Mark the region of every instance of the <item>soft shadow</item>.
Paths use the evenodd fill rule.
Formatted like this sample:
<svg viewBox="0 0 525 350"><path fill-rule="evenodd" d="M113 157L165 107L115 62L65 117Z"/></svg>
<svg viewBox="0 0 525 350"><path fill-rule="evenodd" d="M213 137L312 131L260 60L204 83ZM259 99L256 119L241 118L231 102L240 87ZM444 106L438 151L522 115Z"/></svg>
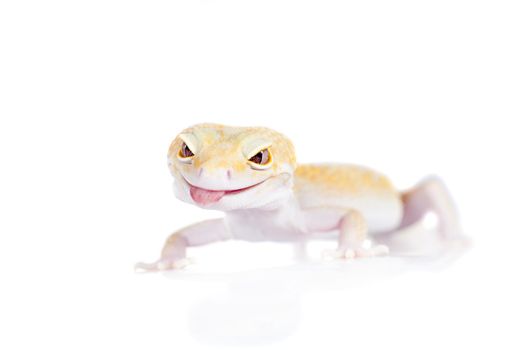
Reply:
<svg viewBox="0 0 525 350"><path fill-rule="evenodd" d="M280 341L292 334L301 322L301 297L307 293L317 290L342 289L352 288L374 280L388 278L417 269L441 269L448 266L465 252L467 247L464 240L449 242L435 241L436 232L416 231L421 246L417 247L408 239L412 233L405 233L405 236L396 236L396 241L391 243L395 248L389 257L376 258L348 261L299 261L293 264L271 268L251 269L239 272L199 273L184 271L166 272L165 276L171 279L182 280L189 282L206 280L222 284L226 287L224 292L212 293L192 306L189 315L189 326L191 333L196 339L205 343L216 345L244 346L263 345ZM403 245L399 237L406 238L407 245ZM391 240L392 236L384 239ZM427 248L433 245L434 249Z"/></svg>

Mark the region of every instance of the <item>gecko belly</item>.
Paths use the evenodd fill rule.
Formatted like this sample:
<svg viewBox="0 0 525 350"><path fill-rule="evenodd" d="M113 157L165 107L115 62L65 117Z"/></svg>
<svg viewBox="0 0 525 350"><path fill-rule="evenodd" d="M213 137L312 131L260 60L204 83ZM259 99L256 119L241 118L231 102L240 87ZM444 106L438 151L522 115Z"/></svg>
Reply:
<svg viewBox="0 0 525 350"><path fill-rule="evenodd" d="M387 232L397 229L399 227L403 213L403 207L401 199L397 195L383 196L370 196L354 197L332 196L302 196L300 200L307 226L313 231L327 231L335 229L340 221L348 212L351 209L359 211L365 217L370 234L375 234Z"/></svg>

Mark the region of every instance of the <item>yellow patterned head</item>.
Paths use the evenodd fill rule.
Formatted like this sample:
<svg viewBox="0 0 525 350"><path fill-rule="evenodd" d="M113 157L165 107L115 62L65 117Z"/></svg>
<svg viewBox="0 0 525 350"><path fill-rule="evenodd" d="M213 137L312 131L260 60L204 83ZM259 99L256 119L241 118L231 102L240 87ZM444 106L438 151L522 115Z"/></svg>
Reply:
<svg viewBox="0 0 525 350"><path fill-rule="evenodd" d="M182 131L171 143L168 154L168 161L170 170L175 179L175 193L179 199L210 209L227 210L242 209L269 206L290 196L293 183L293 173L296 166L295 154L293 145L287 137L271 129L258 127L233 127L215 124L198 124Z"/></svg>

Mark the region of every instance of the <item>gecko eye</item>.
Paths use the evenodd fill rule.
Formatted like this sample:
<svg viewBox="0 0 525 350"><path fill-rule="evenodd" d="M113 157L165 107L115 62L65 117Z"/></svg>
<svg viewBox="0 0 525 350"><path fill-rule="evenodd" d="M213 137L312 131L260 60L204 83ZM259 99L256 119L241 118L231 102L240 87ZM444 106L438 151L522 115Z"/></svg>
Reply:
<svg viewBox="0 0 525 350"><path fill-rule="evenodd" d="M251 162L262 165L267 163L269 159L269 154L267 149L266 149L259 152L251 158L250 159Z"/></svg>
<svg viewBox="0 0 525 350"><path fill-rule="evenodd" d="M268 149L265 149L260 151L250 158L249 161L252 168L259 170L268 168L271 162L271 155Z"/></svg>
<svg viewBox="0 0 525 350"><path fill-rule="evenodd" d="M180 157L184 158L188 158L194 156L194 154L190 149L185 142L183 142L180 151Z"/></svg>

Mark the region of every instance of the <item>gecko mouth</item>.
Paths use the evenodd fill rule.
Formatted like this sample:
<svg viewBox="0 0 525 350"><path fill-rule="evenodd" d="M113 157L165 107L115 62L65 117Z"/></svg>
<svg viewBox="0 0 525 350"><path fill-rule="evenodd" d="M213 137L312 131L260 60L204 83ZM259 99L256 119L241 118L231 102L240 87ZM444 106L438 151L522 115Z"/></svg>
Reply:
<svg viewBox="0 0 525 350"><path fill-rule="evenodd" d="M211 190L198 187L193 185L184 179L190 188L190 194L193 200L197 203L202 205L206 205L217 202L225 196L229 195L233 195L241 193L251 189L265 182L267 179L253 185L246 187L233 190Z"/></svg>

